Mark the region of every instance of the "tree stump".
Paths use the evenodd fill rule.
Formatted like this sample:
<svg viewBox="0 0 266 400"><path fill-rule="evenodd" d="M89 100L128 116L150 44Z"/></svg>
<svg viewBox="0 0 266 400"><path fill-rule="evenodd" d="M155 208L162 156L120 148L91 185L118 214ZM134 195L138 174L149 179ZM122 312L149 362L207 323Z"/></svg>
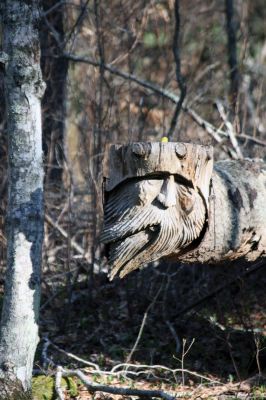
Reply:
<svg viewBox="0 0 266 400"><path fill-rule="evenodd" d="M213 147L184 143L159 143L134 143L126 145L111 145L105 150L104 165L104 225L101 239L106 245L107 255L112 268L110 274L111 280L117 273L121 277L149 262L164 258L190 263L221 263L243 258L249 262L265 256L266 246L266 174L265 163L259 160L220 161L213 166Z"/></svg>

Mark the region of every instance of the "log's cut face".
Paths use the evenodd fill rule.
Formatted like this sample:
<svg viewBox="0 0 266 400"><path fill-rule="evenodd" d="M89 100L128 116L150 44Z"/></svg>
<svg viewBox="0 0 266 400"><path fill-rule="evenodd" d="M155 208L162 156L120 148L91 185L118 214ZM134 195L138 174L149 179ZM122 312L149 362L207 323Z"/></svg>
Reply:
<svg viewBox="0 0 266 400"><path fill-rule="evenodd" d="M105 189L104 226L101 238L106 245L109 262L112 268L110 275L111 279L117 274L121 277L149 262L154 261L162 257L170 257L178 254L198 239L206 227L208 216L208 205L210 182L213 167L212 154L212 148L184 143L134 143L126 146L113 145L106 150L104 163Z"/></svg>

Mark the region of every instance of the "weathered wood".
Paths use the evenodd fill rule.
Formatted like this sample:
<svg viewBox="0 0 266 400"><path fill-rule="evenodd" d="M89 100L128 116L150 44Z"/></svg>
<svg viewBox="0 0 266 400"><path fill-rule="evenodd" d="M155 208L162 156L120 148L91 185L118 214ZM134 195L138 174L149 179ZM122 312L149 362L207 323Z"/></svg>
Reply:
<svg viewBox="0 0 266 400"><path fill-rule="evenodd" d="M266 247L266 176L263 162L254 160L226 161L218 162L213 169L212 148L188 143L133 143L126 145L111 145L106 151L104 160L105 194L105 215L102 241L106 244L110 264L112 268L110 275L111 279L118 273L122 277L146 263L165 257L184 262L193 262L218 263L243 257L249 262L265 255Z"/></svg>

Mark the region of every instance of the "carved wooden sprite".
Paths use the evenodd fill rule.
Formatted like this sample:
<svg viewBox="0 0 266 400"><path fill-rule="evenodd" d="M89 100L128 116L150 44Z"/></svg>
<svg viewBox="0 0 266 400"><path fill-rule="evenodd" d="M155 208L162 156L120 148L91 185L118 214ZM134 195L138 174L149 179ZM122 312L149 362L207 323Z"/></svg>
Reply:
<svg viewBox="0 0 266 400"><path fill-rule="evenodd" d="M108 259L112 269L110 275L112 279L117 273L121 277L149 262L165 257L184 262L192 262L219 263L242 258L249 262L266 255L266 177L265 164L259 160L223 161L217 162L213 168L213 147L182 143L157 143L134 143L126 145L111 145L106 149L104 163L104 175L105 179L104 194L105 199L104 212L104 226L101 239L107 246Z"/></svg>

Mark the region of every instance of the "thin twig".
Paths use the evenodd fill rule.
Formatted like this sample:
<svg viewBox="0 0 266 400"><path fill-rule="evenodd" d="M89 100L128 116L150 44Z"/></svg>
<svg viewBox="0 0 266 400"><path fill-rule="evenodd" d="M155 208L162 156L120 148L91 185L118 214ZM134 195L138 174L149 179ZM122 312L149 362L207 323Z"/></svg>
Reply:
<svg viewBox="0 0 266 400"><path fill-rule="evenodd" d="M153 370L157 370L169 372L175 376L176 373L186 373L192 376L194 376L212 383L220 384L220 382L207 377L196 372L181 368L173 369L163 365L132 364L128 363L121 363L114 366L109 371L103 370L96 364L79 357L58 347L58 346L53 343L46 337L44 340L44 344L42 352L42 357L46 364L46 368L49 364L53 367L57 366L50 358L47 353L48 353L48 347L51 346L56 350L67 356L88 366L94 368L91 370L86 370L86 372L92 375L109 376L125 376L129 374L137 376L141 374L145 374L149 373ZM134 372L129 369L141 370L137 372Z"/></svg>
<svg viewBox="0 0 266 400"><path fill-rule="evenodd" d="M241 139L244 140L248 140L252 142L257 145L265 147L266 146L266 142L255 137L252 137L243 133L239 133L241 134L236 135L237 138L241 140Z"/></svg>
<svg viewBox="0 0 266 400"><path fill-rule="evenodd" d="M175 27L173 45L173 51L176 67L176 79L178 83L180 90L180 94L179 101L177 102L175 111L173 116L171 122L167 137L171 139L172 136L177 124L179 114L182 108L182 105L186 95L186 86L185 82L181 73L181 67L179 49L179 41L180 21L179 4L179 0L175 0L175 4L174 8L175 14Z"/></svg>
<svg viewBox="0 0 266 400"><path fill-rule="evenodd" d="M128 370L130 369L128 368L138 369L143 368L141 369L154 370L162 370L170 372L174 374L179 373L177 372L182 373L182 371L193 376L206 380L210 382L220 384L220 382L207 377L194 371L191 371L187 369L182 370L182 368L172 369L163 365L156 365L136 364L132 364L123 363L115 365L110 372L115 373L115 372L119 372L119 368L123 368L122 370L123 372L125 367L127 368L127 372L132 372Z"/></svg>
<svg viewBox="0 0 266 400"><path fill-rule="evenodd" d="M98 365L92 362L85 360L84 359L77 356L60 348L49 340L50 339L46 338L46 343L48 343L48 344L59 352L69 357L86 365L92 367L97 371L100 370Z"/></svg>
<svg viewBox="0 0 266 400"><path fill-rule="evenodd" d="M53 6L46 10L42 12L41 13L41 17L45 17L49 14L51 13L58 8L64 6L62 5L72 4L68 1L62 0L60 1L59 1L55 4L53 4Z"/></svg>
<svg viewBox="0 0 266 400"><path fill-rule="evenodd" d="M220 101L216 101L216 104L215 102L218 111L223 121L226 128L232 145L238 157L238 159L243 159L243 155L237 141L235 132L232 124L229 120L227 115L226 114L223 106L221 102Z"/></svg>
<svg viewBox="0 0 266 400"><path fill-rule="evenodd" d="M162 287L162 284L154 297L152 301L147 308L144 314L142 321L141 326L139 330L138 335L133 347L130 352L126 360L126 363L129 363L134 353L135 352L141 338L146 321L148 314L151 309L155 303L161 291Z"/></svg>
<svg viewBox="0 0 266 400"><path fill-rule="evenodd" d="M183 338L182 356L181 360L182 374L182 381L183 387L185 384L185 373L184 364L185 356L187 355L191 348L194 343L195 339L193 338L190 344L186 350L186 340L187 339Z"/></svg>
<svg viewBox="0 0 266 400"><path fill-rule="evenodd" d="M176 353L179 353L181 345L180 347L180 340L173 325L169 320L165 320L165 322L169 329L175 341L176 345Z"/></svg>
<svg viewBox="0 0 266 400"><path fill-rule="evenodd" d="M45 216L45 221L50 225L56 229L65 239L68 239L68 235L67 231L63 228L56 222L54 222L52 218L46 213ZM70 241L70 246L73 248L80 254L89 262L90 262L90 259L88 254L86 254L85 250L75 241L72 238Z"/></svg>
<svg viewBox="0 0 266 400"><path fill-rule="evenodd" d="M147 310L144 314L141 325L139 330L138 335L133 347L132 348L128 356L126 361L127 363L130 362L131 359L137 348L142 335L147 318L148 315Z"/></svg>
<svg viewBox="0 0 266 400"><path fill-rule="evenodd" d="M225 0L226 25L227 31L227 40L228 58L228 62L230 70L230 94L232 110L235 115L236 109L237 101L239 85L239 73L237 63L237 48L236 29L236 25L234 19L234 0Z"/></svg>
<svg viewBox="0 0 266 400"><path fill-rule="evenodd" d="M179 338L176 332L174 327L170 321L168 315L166 308L167 298L167 294L169 293L169 289L171 282L172 277L173 275L168 273L168 269L166 274L167 280L166 286L165 287L162 305L162 312L163 318L171 333L176 343L176 353L178 354L180 350L181 347ZM178 273L178 271L174 273L174 274Z"/></svg>

